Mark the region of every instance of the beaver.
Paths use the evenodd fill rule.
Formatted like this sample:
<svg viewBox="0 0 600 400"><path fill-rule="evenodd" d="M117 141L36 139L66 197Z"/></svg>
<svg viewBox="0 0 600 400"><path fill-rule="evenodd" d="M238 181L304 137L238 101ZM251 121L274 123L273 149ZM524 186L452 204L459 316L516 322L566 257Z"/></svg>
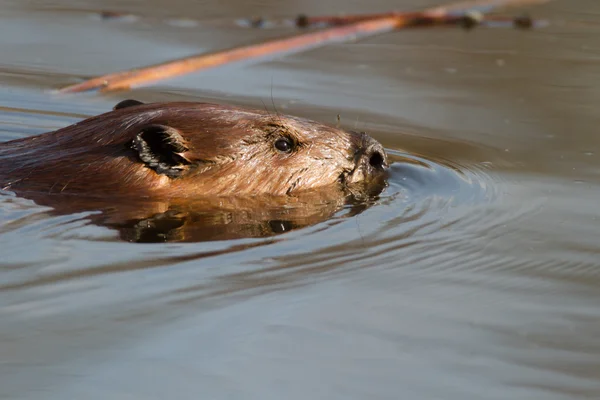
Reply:
<svg viewBox="0 0 600 400"><path fill-rule="evenodd" d="M366 134L342 130L306 119L228 105L190 102L144 103L134 100L123 100L111 111L54 131L35 136L0 143L0 189L22 192L60 193L101 197L132 196L143 198L186 198L204 196L286 195L330 185L348 186L380 179L388 169L387 156L381 144Z"/></svg>

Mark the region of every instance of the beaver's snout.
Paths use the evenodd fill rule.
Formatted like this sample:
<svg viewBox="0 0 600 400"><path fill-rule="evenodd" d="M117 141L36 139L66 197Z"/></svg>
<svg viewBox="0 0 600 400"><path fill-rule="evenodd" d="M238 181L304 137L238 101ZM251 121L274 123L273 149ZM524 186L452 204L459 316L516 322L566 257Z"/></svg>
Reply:
<svg viewBox="0 0 600 400"><path fill-rule="evenodd" d="M386 155L385 151L382 145L378 142L371 138L367 136L368 139L365 145L366 150L365 150L362 158L362 162L366 165L367 163L369 167L379 171L383 171L388 167Z"/></svg>
<svg viewBox="0 0 600 400"><path fill-rule="evenodd" d="M360 133L359 144L354 156L354 169L345 176L343 180L349 183L355 183L361 181L367 181L385 174L388 168L387 155L382 145L374 139L364 133Z"/></svg>

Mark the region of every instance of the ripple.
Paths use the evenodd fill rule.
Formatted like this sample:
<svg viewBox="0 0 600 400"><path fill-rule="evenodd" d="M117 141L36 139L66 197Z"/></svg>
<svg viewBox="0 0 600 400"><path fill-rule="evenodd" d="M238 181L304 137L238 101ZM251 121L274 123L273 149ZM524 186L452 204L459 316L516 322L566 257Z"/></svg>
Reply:
<svg viewBox="0 0 600 400"><path fill-rule="evenodd" d="M496 199L498 195L497 188L498 177L492 178L488 172L488 168L485 164L477 165L464 165L450 160L430 159L399 151L389 150L390 159L395 163L391 165L390 188L392 192L399 192L405 195L408 201L416 202L431 197L444 198L457 204L470 204L476 202L490 202Z"/></svg>

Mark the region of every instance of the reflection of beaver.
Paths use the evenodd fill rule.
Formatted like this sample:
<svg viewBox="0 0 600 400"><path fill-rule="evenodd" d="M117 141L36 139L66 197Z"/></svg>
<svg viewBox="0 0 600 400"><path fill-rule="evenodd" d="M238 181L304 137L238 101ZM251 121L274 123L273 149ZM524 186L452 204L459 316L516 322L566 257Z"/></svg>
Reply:
<svg viewBox="0 0 600 400"><path fill-rule="evenodd" d="M69 193L96 196L127 196L161 198L184 198L203 196L255 195L259 194L284 195L330 185L349 185L375 180L383 175L388 166L382 145L363 133L347 132L304 119L229 106L201 103L166 103L144 104L129 99L118 104L113 111L80 122L56 131L0 144L0 188L17 192Z"/></svg>
<svg viewBox="0 0 600 400"><path fill-rule="evenodd" d="M39 205L50 206L52 210L45 210L45 215L63 215L74 214L96 225L106 227L118 232L120 239L135 242L198 242L256 237L269 237L327 221L328 225L337 223L348 217L359 214L375 202L384 186L375 184L358 191L348 191L334 186L306 191L287 196L209 197L174 199L113 198L109 201L104 198L65 194L51 195L30 192L26 196ZM33 207L30 203L23 202L23 206Z"/></svg>

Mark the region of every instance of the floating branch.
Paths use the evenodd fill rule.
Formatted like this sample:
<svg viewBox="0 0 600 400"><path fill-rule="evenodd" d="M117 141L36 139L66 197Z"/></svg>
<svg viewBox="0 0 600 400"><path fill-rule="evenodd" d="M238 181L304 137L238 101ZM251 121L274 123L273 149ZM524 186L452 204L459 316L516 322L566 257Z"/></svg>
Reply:
<svg viewBox="0 0 600 400"><path fill-rule="evenodd" d="M431 8L418 12L396 12L366 16L345 17L345 22L338 21L334 27L317 31L305 32L291 37L276 39L256 44L210 53L198 55L150 66L115 73L90 79L61 89L61 93L72 93L97 90L104 91L128 90L133 87L174 77L193 72L239 61L254 60L278 55L295 53L337 42L344 42L373 36L409 27L454 24L470 28L485 22L485 14L503 8L543 3L549 0L475 0ZM528 18L515 19L515 25L521 27L531 26L533 22Z"/></svg>
<svg viewBox="0 0 600 400"><path fill-rule="evenodd" d="M526 14L517 17L495 16L487 16L477 11L473 11L465 14L454 17L447 17L443 18L426 16L424 13L418 13L411 24L405 27L419 27L437 25L458 25L468 28L478 25L497 28L502 27L511 27L525 29L541 27L547 25L547 21L541 20L535 20ZM298 16L295 21L295 25L300 28L320 28L342 26L361 21L397 15L397 13L385 13L387 14L369 15L337 16L326 16L308 17L304 15ZM260 26L253 26L259 29Z"/></svg>

